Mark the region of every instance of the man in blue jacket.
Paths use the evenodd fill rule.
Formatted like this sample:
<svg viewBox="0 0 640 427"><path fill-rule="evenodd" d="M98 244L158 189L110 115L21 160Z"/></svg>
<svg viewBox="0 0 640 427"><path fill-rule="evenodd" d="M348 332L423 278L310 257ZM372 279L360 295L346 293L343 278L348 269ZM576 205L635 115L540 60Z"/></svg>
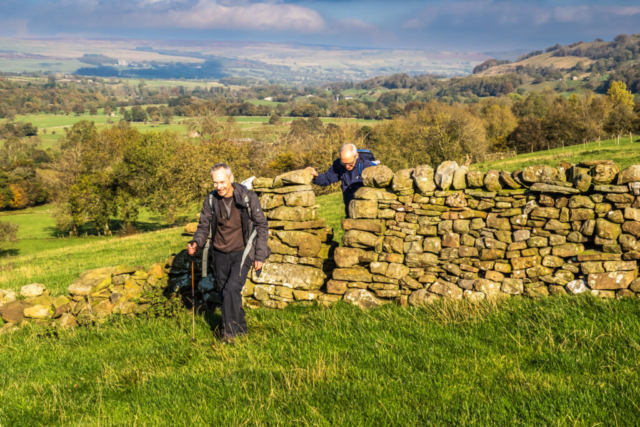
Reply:
<svg viewBox="0 0 640 427"><path fill-rule="evenodd" d="M313 183L320 186L327 186L340 181L342 191L346 217L349 217L349 204L358 188L363 187L363 181L361 176L362 172L365 168L375 166L371 161L360 159L358 151L355 145L350 143L341 147L340 152L340 158L335 160L330 168L323 174L318 174L316 170L311 167L307 168L315 176Z"/></svg>

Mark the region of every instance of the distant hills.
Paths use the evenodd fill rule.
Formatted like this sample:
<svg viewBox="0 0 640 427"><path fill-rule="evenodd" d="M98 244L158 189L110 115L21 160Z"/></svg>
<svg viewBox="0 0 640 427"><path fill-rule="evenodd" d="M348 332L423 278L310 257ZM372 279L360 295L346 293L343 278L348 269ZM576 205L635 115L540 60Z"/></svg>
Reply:
<svg viewBox="0 0 640 427"><path fill-rule="evenodd" d="M48 72L106 77L150 78L163 79L217 79L230 76L272 83L310 84L337 81L357 81L381 75L396 73L419 74L436 74L446 76L467 75L475 66L491 57L485 54L473 52L432 52L416 49L379 49L308 45L295 43L237 42L129 39L0 39L0 72Z"/></svg>

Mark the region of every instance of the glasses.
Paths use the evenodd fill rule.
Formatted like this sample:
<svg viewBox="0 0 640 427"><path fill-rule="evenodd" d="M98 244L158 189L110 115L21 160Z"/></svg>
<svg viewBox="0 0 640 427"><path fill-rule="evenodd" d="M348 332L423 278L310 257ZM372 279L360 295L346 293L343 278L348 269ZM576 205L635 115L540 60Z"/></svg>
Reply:
<svg viewBox="0 0 640 427"><path fill-rule="evenodd" d="M347 163L343 163L345 162L340 161L341 165L345 167L355 167L356 161L357 163L357 158L352 161L353 162Z"/></svg>

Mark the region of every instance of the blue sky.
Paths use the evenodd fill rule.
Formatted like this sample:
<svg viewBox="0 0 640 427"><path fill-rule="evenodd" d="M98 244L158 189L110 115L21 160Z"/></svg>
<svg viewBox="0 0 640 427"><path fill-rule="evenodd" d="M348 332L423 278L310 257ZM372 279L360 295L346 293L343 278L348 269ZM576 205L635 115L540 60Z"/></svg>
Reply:
<svg viewBox="0 0 640 427"><path fill-rule="evenodd" d="M537 1L459 0L455 1L351 0L123 0L0 0L0 37L50 37L59 36L161 38L292 42L361 47L419 48L440 51L490 51L516 49L534 50L558 43L565 44L602 38L608 41L618 34L640 32L640 1Z"/></svg>

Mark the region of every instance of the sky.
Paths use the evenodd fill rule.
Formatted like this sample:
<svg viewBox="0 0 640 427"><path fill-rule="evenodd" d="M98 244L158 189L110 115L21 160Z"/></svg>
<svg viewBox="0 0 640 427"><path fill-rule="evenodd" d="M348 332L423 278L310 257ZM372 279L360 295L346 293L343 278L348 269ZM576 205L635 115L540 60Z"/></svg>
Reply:
<svg viewBox="0 0 640 427"><path fill-rule="evenodd" d="M618 34L640 32L640 1L611 1L471 0L444 1L438 0L192 0L0 0L0 37L96 37L290 42L351 47L423 49L433 51L472 51L476 52L543 49L556 43L565 44L599 38L610 40Z"/></svg>

